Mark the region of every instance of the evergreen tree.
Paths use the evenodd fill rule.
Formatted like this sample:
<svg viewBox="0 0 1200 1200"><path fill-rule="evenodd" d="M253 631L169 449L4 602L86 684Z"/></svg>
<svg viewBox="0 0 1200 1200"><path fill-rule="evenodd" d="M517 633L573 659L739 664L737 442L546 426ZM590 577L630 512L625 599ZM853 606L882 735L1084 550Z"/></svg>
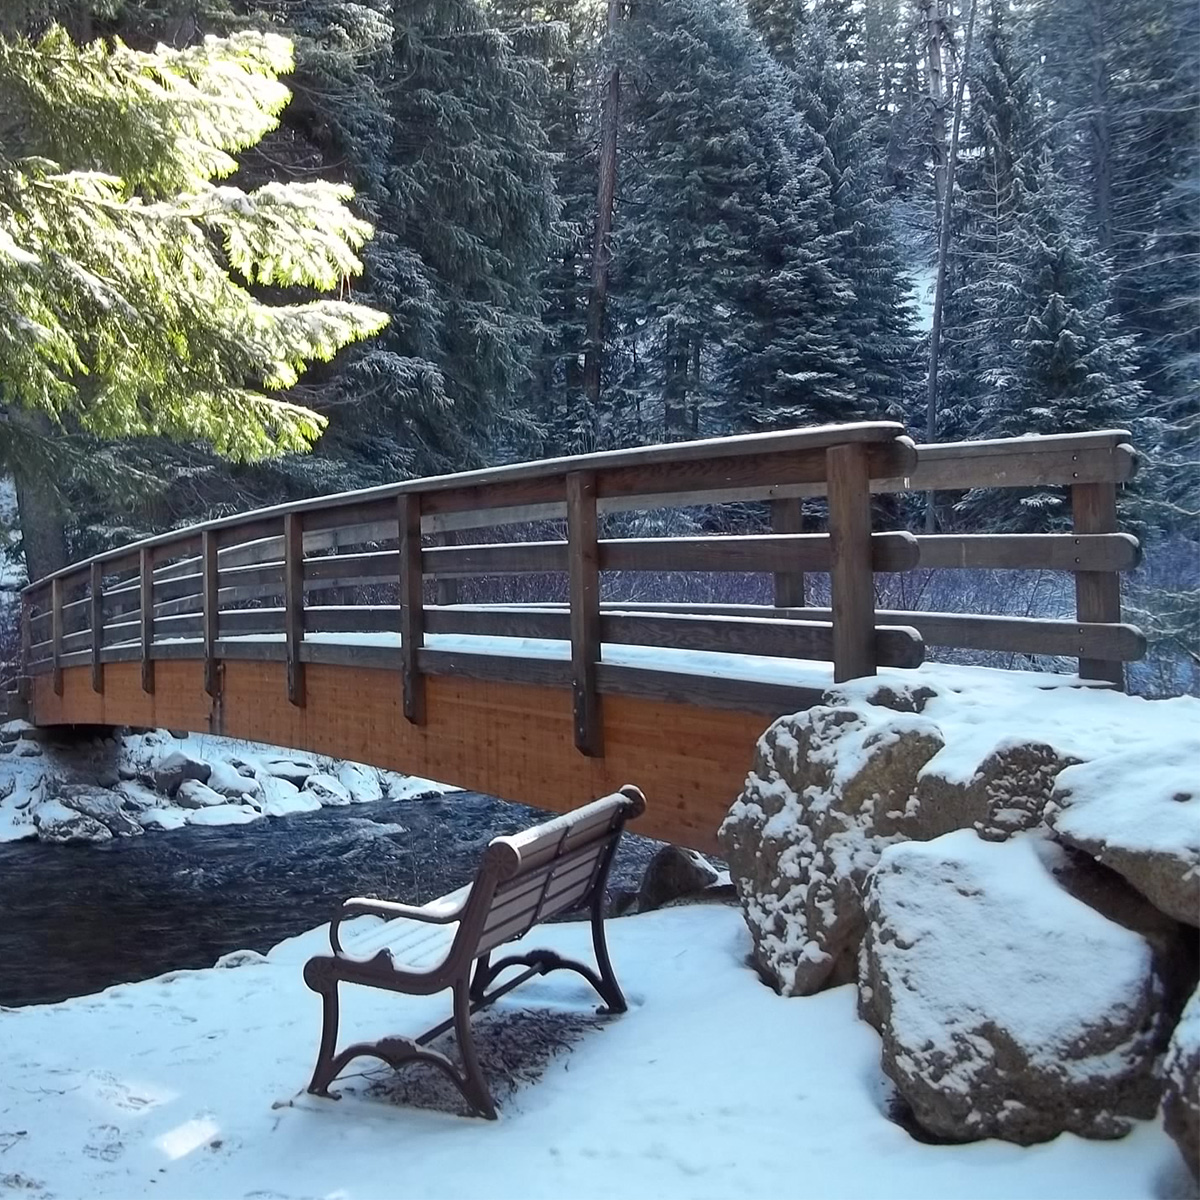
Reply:
<svg viewBox="0 0 1200 1200"><path fill-rule="evenodd" d="M786 77L757 44L741 12L730 4L701 5L688 0L658 0L640 7L631 28L630 59L637 65L628 170L617 234L619 286L630 359L642 364L632 383L639 412L662 411L657 425L668 438L693 435L713 426L740 429L852 417L860 410L853 381L853 351L840 332L839 320L852 295L834 262L829 187L811 152L805 157L806 132L793 110Z"/></svg>
<svg viewBox="0 0 1200 1200"><path fill-rule="evenodd" d="M152 434L207 441L221 454L248 459L312 444L325 422L309 409L269 393L292 388L309 360L330 358L342 344L380 329L387 318L365 306L332 300L272 305L254 295L249 286L337 288L362 267L355 253L371 229L346 209L349 188L318 182L246 190L210 182L236 167L232 153L251 145L272 128L289 95L277 77L291 68L291 46L281 38L246 34L177 51L161 47L151 55L100 41L78 48L58 26L35 44L21 38L0 41L0 291L7 313L0 325L0 389L6 409L6 458L16 474L24 524L46 499L44 478L30 479L30 453L52 424L106 437ZM31 574L55 567L63 552L37 536L26 540Z"/></svg>

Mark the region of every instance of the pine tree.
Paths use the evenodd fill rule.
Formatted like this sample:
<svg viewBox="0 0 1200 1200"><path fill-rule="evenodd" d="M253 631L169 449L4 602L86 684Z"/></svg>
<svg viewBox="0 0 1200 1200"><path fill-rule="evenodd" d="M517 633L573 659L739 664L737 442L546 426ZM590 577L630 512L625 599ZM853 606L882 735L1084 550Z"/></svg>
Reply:
<svg viewBox="0 0 1200 1200"><path fill-rule="evenodd" d="M638 104L633 108L628 176L617 233L619 279L628 361L641 364L631 380L634 406L643 414L661 410L660 430L667 437L689 436L714 427L740 429L851 417L859 411L853 380L853 354L837 324L852 294L833 262L829 186L810 153L805 157L806 132L793 110L786 77L757 44L741 12L729 4L701 5L688 0L659 0L640 7L629 30Z"/></svg>
<svg viewBox="0 0 1200 1200"><path fill-rule="evenodd" d="M341 345L381 329L387 318L366 306L334 300L272 305L254 295L249 286L337 288L362 267L355 253L371 231L344 206L351 190L321 181L246 190L210 182L236 168L233 153L253 144L272 128L289 95L277 77L291 68L291 46L281 38L247 33L182 50L135 51L118 42L76 46L59 26L35 44L21 38L0 41L0 290L8 314L0 326L0 386L7 411L7 458L21 480L30 447L43 437L48 423L106 437L154 434L207 441L221 454L248 459L311 446L325 422L308 408L270 393L292 388L309 360L330 358ZM30 540L30 571L37 574L55 555Z"/></svg>
<svg viewBox="0 0 1200 1200"><path fill-rule="evenodd" d="M887 210L879 153L870 142L868 105L855 76L845 68L843 54L828 27L824 9L818 8L806 17L792 35L791 73L797 110L820 169L828 181L830 203L828 227L824 230L836 252L838 266L855 297L842 313L841 323L846 341L855 348L855 381L864 413L897 415L902 411L906 384L913 381L916 348L907 283Z"/></svg>

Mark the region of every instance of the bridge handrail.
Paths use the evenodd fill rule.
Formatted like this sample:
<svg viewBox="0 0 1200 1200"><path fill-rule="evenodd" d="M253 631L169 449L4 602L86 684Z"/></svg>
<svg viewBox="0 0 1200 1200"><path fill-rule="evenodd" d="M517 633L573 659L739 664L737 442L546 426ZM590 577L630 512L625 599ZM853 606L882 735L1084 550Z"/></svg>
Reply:
<svg viewBox="0 0 1200 1200"><path fill-rule="evenodd" d="M1116 529L1116 486L1132 476L1137 461L1125 430L914 447L896 422L863 422L607 452L415 480L237 514L107 551L28 585L23 594L23 657L27 674L50 671L60 693L64 668L91 661L93 688L101 691L104 663L141 658L143 689L153 691L155 658L202 657L209 694L218 697L221 657L280 658L288 664L288 699L303 704L305 662L352 658L355 647L306 642L305 633L401 632L400 646L386 649L403 669L406 716L422 721L425 674L471 673L569 683L574 693L577 745L598 754L597 695L609 689L675 694L694 686L602 663L600 644L675 647L832 661L837 680L920 663L924 642L1080 657L1080 674L1120 684L1124 662L1141 656L1145 639L1120 619L1119 573L1137 563L1137 541ZM1072 572L1077 583L1075 622L875 610L873 575L919 567L1047 569ZM870 496L897 490L1069 486L1076 530L1066 535L917 535L870 531ZM605 571L763 571L775 576L775 606L602 604L598 576ZM601 538L597 519L605 512L742 501L771 500L773 533L672 538ZM566 572L571 604L450 606L453 579L478 575ZM446 633L550 638L571 644L571 662L466 654L425 646L425 636ZM451 531L566 517L566 540L444 545ZM314 605L305 595L398 581L400 604ZM828 497L830 532L803 532L801 499L818 494ZM830 573L831 607L805 606L805 572ZM283 607L235 609L226 606L282 595ZM438 605L423 601L425 576L438 581ZM386 540L397 549L337 552ZM238 641L253 634L283 636L280 643Z"/></svg>

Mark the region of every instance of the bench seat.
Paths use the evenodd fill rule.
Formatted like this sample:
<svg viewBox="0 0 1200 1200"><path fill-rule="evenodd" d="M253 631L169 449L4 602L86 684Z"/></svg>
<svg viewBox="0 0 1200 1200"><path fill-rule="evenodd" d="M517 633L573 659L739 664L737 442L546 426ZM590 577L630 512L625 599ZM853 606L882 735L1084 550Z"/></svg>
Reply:
<svg viewBox="0 0 1200 1200"><path fill-rule="evenodd" d="M317 1062L308 1090L321 1096L351 1060L364 1054L378 1058L396 1068L415 1061L432 1064L448 1075L478 1114L494 1119L496 1108L476 1058L469 1017L532 977L565 968L582 975L597 990L609 1012L624 1012L626 1004L611 965L604 935L604 899L609 867L626 822L644 811L645 800L638 788L625 786L620 791L514 835L492 839L473 883L420 906L364 897L345 900L330 926L331 954L312 957L304 967L305 983L322 997L323 1023ZM453 1016L415 1038L390 1037L337 1050L340 983L352 983L420 996L450 989L453 994ZM492 951L523 936L542 920L579 908L589 908L597 969L543 949L492 960ZM462 1065L427 1047L429 1042L453 1027ZM373 926L341 928L346 920L364 914L379 918ZM499 976L519 967L522 973L493 988Z"/></svg>

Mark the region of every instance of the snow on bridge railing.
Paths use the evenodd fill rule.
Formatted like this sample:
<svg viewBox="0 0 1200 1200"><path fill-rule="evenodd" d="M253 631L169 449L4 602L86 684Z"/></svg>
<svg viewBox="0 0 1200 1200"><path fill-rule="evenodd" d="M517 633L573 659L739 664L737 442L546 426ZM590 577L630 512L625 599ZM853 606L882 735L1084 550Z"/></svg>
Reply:
<svg viewBox="0 0 1200 1200"><path fill-rule="evenodd" d="M927 642L1079 657L1081 675L1120 684L1124 662L1142 655L1141 633L1121 623L1119 573L1137 563L1137 542L1116 529L1115 487L1132 475L1135 459L1124 431L915 447L897 423L868 422L616 451L417 480L265 509L166 534L94 557L32 584L23 595L25 673L49 675L61 695L64 671L90 665L92 689L103 691L105 663L140 659L142 689L153 692L156 659L203 657L207 692L218 699L223 659L280 659L287 663L287 699L304 704L306 662L336 661L401 669L406 717L424 721L424 676L442 674L557 684L573 688L576 744L587 753L601 753L598 695L621 692L780 712L815 700L779 683L733 680L602 661L601 644L829 661L836 681L919 664ZM1075 622L875 610L874 573L910 571L920 566L1064 570L1076 579L1077 618ZM1076 525L1073 534L924 536L871 530L871 494L910 490L1069 486ZM599 577L605 572L767 572L775 577L775 606L603 605ZM744 501L771 501L771 534L605 539L598 528L603 514ZM491 575L567 576L570 604L452 605L454 580ZM566 519L566 539L463 545L445 544L466 530ZM501 652L484 638L549 639L569 647L570 655ZM827 500L828 532L802 532L802 499L819 495ZM807 572L829 573L830 606L804 607ZM397 604L381 600L381 589L398 589ZM436 603L426 602L426 579L434 582Z"/></svg>

